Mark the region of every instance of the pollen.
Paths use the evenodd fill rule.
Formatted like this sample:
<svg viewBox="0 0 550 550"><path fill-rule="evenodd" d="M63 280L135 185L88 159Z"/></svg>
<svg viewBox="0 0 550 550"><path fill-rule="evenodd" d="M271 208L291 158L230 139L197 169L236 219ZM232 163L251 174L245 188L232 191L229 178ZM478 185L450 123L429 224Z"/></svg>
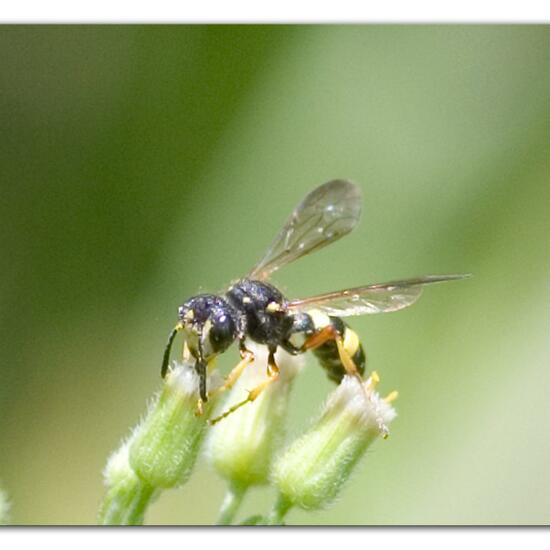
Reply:
<svg viewBox="0 0 550 550"><path fill-rule="evenodd" d="M398 398L398 391L394 390L393 390L383 399L386 403L390 403L394 401Z"/></svg>
<svg viewBox="0 0 550 550"><path fill-rule="evenodd" d="M380 381L380 377L376 371L373 371L368 379L366 383L367 388L371 390L374 390Z"/></svg>

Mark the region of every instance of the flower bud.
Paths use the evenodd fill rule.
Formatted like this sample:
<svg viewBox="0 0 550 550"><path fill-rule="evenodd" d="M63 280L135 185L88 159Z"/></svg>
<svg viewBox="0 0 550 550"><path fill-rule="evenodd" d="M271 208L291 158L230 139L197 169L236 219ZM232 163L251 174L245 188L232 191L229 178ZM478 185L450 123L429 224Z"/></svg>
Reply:
<svg viewBox="0 0 550 550"><path fill-rule="evenodd" d="M389 403L397 395L394 391L384 400L373 390L379 377L374 372L369 379L363 383L353 376L345 376L336 390L330 395L320 418L314 426L291 445L275 463L272 478L282 497L290 506L295 505L305 509L319 509L333 501L348 478L354 466L364 454L368 446L380 435L386 437L388 433L387 425L395 418L396 412Z"/></svg>
<svg viewBox="0 0 550 550"><path fill-rule="evenodd" d="M284 419L287 412L289 395L293 380L303 363L303 358L291 355L280 349L275 357L279 370L279 378L267 386L253 402L244 405L221 420L211 428L208 440L208 454L210 461L220 475L234 486L244 487L268 483L273 456L282 442L284 431ZM246 399L248 392L267 380L268 355L265 346L257 346L251 343L250 349L254 354L254 362L246 367L229 394L228 398L218 412L223 412L233 405Z"/></svg>
<svg viewBox="0 0 550 550"><path fill-rule="evenodd" d="M156 496L154 488L139 478L129 464L129 448L133 436L122 444L120 448L111 455L104 470L104 480L107 490L99 511L98 518L99 523L105 525L131 525L142 524L146 507Z"/></svg>
<svg viewBox="0 0 550 550"><path fill-rule="evenodd" d="M103 472L104 482L106 487L110 488L124 482L126 479L135 475L129 463L129 447L133 436L124 441L118 449L109 456L108 460Z"/></svg>
<svg viewBox="0 0 550 550"><path fill-rule="evenodd" d="M154 488L169 488L181 485L187 481L193 469L204 435L210 403L205 404L203 414L197 414L199 378L193 367L188 364L179 364L169 371L163 389L149 410L144 420L135 430L129 448L129 463L134 472L143 480ZM213 382L209 379L209 387Z"/></svg>

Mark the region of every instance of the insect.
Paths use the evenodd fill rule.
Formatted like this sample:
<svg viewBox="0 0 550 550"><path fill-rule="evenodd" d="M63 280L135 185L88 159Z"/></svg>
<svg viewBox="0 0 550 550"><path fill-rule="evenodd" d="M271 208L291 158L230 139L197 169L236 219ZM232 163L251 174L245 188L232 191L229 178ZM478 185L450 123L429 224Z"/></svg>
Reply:
<svg viewBox="0 0 550 550"><path fill-rule="evenodd" d="M199 378L199 411L208 399L207 372L215 357L226 351L234 341L238 341L241 359L227 377L223 389L228 389L235 383L241 373L255 358L246 346L247 338L268 347L267 380L251 390L247 398L233 406L212 422L218 421L245 404L254 400L270 384L277 380L279 370L274 356L279 347L294 355L312 351L331 379L338 382L347 374L361 376L365 369L365 353L357 335L341 318L343 317L396 311L412 305L419 297L425 285L464 278L468 275L433 275L369 285L327 293L303 299L289 300L274 286L268 282L272 274L280 268L312 252L331 244L350 232L356 227L361 215L361 189L355 184L346 180L332 180L314 189L296 207L260 261L247 276L233 283L223 295L201 294L188 299L178 310L178 322L170 334L165 350L161 370L162 378L167 374L171 347L177 333L182 332L184 336L184 355L193 359Z"/></svg>

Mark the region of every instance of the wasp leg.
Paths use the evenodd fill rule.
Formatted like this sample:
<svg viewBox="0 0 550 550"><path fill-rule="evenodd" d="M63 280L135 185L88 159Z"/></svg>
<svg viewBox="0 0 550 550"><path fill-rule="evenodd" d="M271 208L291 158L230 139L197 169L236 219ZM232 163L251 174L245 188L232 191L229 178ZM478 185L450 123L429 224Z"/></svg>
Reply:
<svg viewBox="0 0 550 550"><path fill-rule="evenodd" d="M366 400L370 399L362 378L352 358L345 348L342 335L331 326L327 326L306 340L302 348L305 351L313 349L322 345L328 341L334 340L336 344L340 360L348 375L354 376L362 385ZM380 433L385 440L388 436L388 430L380 416L377 416L377 422ZM369 385L372 390L375 387L379 380L378 374L374 371L369 379ZM387 398L388 402L397 398L397 392L392 392Z"/></svg>
<svg viewBox="0 0 550 550"><path fill-rule="evenodd" d="M279 369L277 365L274 357L276 349L271 349L269 350L268 361L267 374L270 378L278 376L279 372Z"/></svg>
<svg viewBox="0 0 550 550"><path fill-rule="evenodd" d="M342 337L339 334L335 339L340 359L347 373L350 375L356 376L362 382L362 378L352 358L345 348Z"/></svg>
<svg viewBox="0 0 550 550"><path fill-rule="evenodd" d="M255 358L254 353L250 351L246 350L241 354L241 361L231 371L227 377L223 386L224 390L231 389L247 366L254 362Z"/></svg>
<svg viewBox="0 0 550 550"><path fill-rule="evenodd" d="M331 340L335 341L340 359L345 369L348 374L357 377L360 381L362 379L357 367L349 353L345 349L342 335L330 324L308 338L302 347L303 352L314 349L322 345Z"/></svg>
<svg viewBox="0 0 550 550"><path fill-rule="evenodd" d="M207 375L208 363L198 360L195 366L195 369L199 377L199 397L195 413L198 416L202 415L204 411L204 403L208 402L207 386L206 388L207 380Z"/></svg>
<svg viewBox="0 0 550 550"><path fill-rule="evenodd" d="M202 399L200 397L197 401L197 404L195 410L195 416L202 416L204 412L204 403Z"/></svg>
<svg viewBox="0 0 550 550"><path fill-rule="evenodd" d="M182 359L184 363L190 361L191 357L191 354L186 340L183 341L182 350Z"/></svg>
<svg viewBox="0 0 550 550"><path fill-rule="evenodd" d="M278 379L279 375L279 369L275 361L274 354L274 350L270 350L268 360L268 366L267 370L268 376L267 380L257 385L256 387L249 391L247 398L237 403L216 418L210 420L211 425L215 424L228 416L243 406L254 401L265 389Z"/></svg>
<svg viewBox="0 0 550 550"><path fill-rule="evenodd" d="M217 359L214 355L205 365L197 370L200 378L199 386L199 390L200 396L197 402L195 413L196 416L201 416L204 412L204 404L209 400L207 399L216 392L206 392L206 379L207 373L211 371L214 367Z"/></svg>
<svg viewBox="0 0 550 550"><path fill-rule="evenodd" d="M336 331L334 329L331 325L325 327L319 331L308 337L303 345L302 344L301 351L303 352L317 348L325 343L330 340L334 340Z"/></svg>
<svg viewBox="0 0 550 550"><path fill-rule="evenodd" d="M254 401L267 387L278 379L279 375L278 371L265 381L249 391L247 398L231 407L226 411L217 417L209 421L211 425L212 425L217 423L248 403Z"/></svg>
<svg viewBox="0 0 550 550"><path fill-rule="evenodd" d="M210 396L215 395L224 391L231 389L241 375L245 368L252 363L255 359L254 353L246 349L241 352L241 360L230 372L226 379L224 384L218 388L210 392Z"/></svg>

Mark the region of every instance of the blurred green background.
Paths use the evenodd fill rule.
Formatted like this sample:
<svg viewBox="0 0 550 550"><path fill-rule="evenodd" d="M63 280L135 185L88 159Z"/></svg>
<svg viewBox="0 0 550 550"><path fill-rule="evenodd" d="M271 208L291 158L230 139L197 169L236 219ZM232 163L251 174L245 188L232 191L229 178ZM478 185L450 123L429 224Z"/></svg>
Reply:
<svg viewBox="0 0 550 550"><path fill-rule="evenodd" d="M254 265L294 205L315 185L342 176L362 184L365 200L362 225L347 239L278 273L275 281L292 297L424 273L473 272L472 280L429 288L415 306L399 313L355 319L353 325L367 346L370 365L382 375L381 391L400 390L391 437L374 445L335 505L319 513L290 512L289 524L523 524L550 522L550 368L550 28L539 26L6 26L0 28L1 215L0 482L12 499L12 522L26 524L93 524L103 491L101 472L107 457L143 412L145 403L159 386L160 357L179 304L198 291L217 291ZM203 460L187 486L163 494L147 514L146 523L213 523L225 486ZM289 414L289 439L301 432L332 386L313 360L297 381ZM248 496L241 516L268 510L273 497L271 489L258 489ZM228 369L238 355L233 348L221 363Z"/></svg>

